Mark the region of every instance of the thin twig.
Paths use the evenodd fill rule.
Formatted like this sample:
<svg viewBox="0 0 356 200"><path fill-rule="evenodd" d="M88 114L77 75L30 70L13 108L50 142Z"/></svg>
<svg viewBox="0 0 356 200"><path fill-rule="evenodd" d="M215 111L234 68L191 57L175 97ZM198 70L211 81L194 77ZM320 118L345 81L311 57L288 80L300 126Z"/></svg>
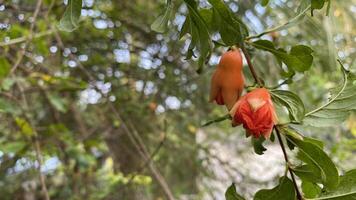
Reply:
<svg viewBox="0 0 356 200"><path fill-rule="evenodd" d="M10 72L12 75L20 64L26 52L27 47L31 40L32 40L33 36L33 32L36 22L37 17L40 10L42 4L42 0L38 0L37 2L35 11L32 17L32 21L30 26L29 35L26 41L24 46L21 50L19 54L18 58L15 63Z"/></svg>
<svg viewBox="0 0 356 200"><path fill-rule="evenodd" d="M260 79L259 79L255 70L251 61L250 55L249 54L243 43L241 46L241 48L242 50L248 64L248 65L253 77L254 77L255 81L258 85L262 86Z"/></svg>
<svg viewBox="0 0 356 200"><path fill-rule="evenodd" d="M282 150L287 167L293 182L297 197L298 200L303 200L303 198L300 192L297 184L296 181L293 171L290 166L290 164L286 150L283 142L279 131L277 127L275 125L274 128L276 132L278 140Z"/></svg>
<svg viewBox="0 0 356 200"><path fill-rule="evenodd" d="M29 38L29 36L23 36L21 37L17 37L19 38L12 39L6 42L0 42L0 47L2 47L12 45L19 43L26 42ZM51 30L46 30L48 31L41 32L34 34L33 33L32 39L40 38L41 37L53 34L54 32Z"/></svg>

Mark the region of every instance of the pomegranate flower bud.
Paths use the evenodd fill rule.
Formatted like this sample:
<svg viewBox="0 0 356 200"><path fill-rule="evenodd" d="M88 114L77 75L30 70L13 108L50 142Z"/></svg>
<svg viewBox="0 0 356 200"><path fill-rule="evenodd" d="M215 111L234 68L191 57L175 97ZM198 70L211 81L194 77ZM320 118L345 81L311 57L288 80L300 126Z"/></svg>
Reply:
<svg viewBox="0 0 356 200"><path fill-rule="evenodd" d="M238 49L233 49L223 54L215 71L212 76L211 83L210 101L213 102L215 101L218 105L225 105L229 111L239 98L243 90L244 86L244 78L242 70L243 67L242 56Z"/></svg>
<svg viewBox="0 0 356 200"><path fill-rule="evenodd" d="M263 88L258 88L248 93L240 98L233 107L230 111L230 115L232 116L233 126L242 125L246 130L248 134L252 134L255 138L259 138L262 134L266 139L270 137L273 127L277 122L277 118L274 107L272 102L271 97L267 89Z"/></svg>

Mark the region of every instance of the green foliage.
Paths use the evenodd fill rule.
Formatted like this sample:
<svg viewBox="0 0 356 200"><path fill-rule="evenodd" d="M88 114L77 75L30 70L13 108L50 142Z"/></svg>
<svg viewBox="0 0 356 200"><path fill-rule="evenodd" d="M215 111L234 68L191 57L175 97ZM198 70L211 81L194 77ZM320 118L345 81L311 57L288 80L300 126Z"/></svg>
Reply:
<svg viewBox="0 0 356 200"><path fill-rule="evenodd" d="M79 19L81 14L82 4L82 0L68 0L68 4L66 9L59 23L58 28L63 31L71 32L75 30L79 25Z"/></svg>
<svg viewBox="0 0 356 200"><path fill-rule="evenodd" d="M252 137L251 139L254 150L256 154L261 155L267 150L263 145L263 143L265 140L265 138L264 137L260 137L258 138Z"/></svg>
<svg viewBox="0 0 356 200"><path fill-rule="evenodd" d="M189 16L187 16L185 23L187 25L183 25L181 36L188 32L191 36L191 41L187 55L187 59L190 59L193 54L193 50L196 48L200 52L200 56L198 62L199 67L197 71L199 73L201 73L205 64L209 59L211 54L212 48L212 44L209 31L208 26L200 14L198 10L196 2L193 0L185 0L187 6L189 11Z"/></svg>
<svg viewBox="0 0 356 200"><path fill-rule="evenodd" d="M11 67L9 63L6 58L2 57L0 57L0 80L6 77L10 71Z"/></svg>
<svg viewBox="0 0 356 200"><path fill-rule="evenodd" d="M351 200L356 198L356 170L352 170L347 172L342 176L340 178L340 183L337 188L333 189L334 190L324 191L320 196L320 197L314 199L322 200L326 199L345 200Z"/></svg>
<svg viewBox="0 0 356 200"><path fill-rule="evenodd" d="M303 72L309 70L311 66L313 61L313 57L312 55L313 51L310 47L303 45L297 45L292 47L289 53L287 53L284 49L278 48L280 49L276 49L276 48L272 42L267 40L259 40L252 43L250 44L253 46L259 49L260 49L271 52L275 57L287 65L288 69L292 72L296 71L299 72Z"/></svg>
<svg viewBox="0 0 356 200"><path fill-rule="evenodd" d="M298 147L298 159L306 163L311 171L321 177L321 181L324 186L329 189L337 188L339 181L339 177L337 168L327 154L318 146L308 141L302 140L298 140L291 137L286 138L294 145Z"/></svg>
<svg viewBox="0 0 356 200"><path fill-rule="evenodd" d="M262 0L261 3L262 6L267 6L269 2L269 0Z"/></svg>
<svg viewBox="0 0 356 200"><path fill-rule="evenodd" d="M162 33L166 32L168 29L168 23L170 18L173 11L173 5L171 0L167 0L167 5L165 10L164 13L158 16L155 21L151 24L151 28L152 30L157 32Z"/></svg>
<svg viewBox="0 0 356 200"><path fill-rule="evenodd" d="M331 96L328 102L320 107L314 110L307 113L305 118L303 122L308 125L319 127L323 127L330 126L342 123L349 116L351 111L356 109L356 75L346 70L342 66L342 70L344 77L343 83L342 85L331 90Z"/></svg>
<svg viewBox="0 0 356 200"><path fill-rule="evenodd" d="M324 4L325 4L325 0L311 0L311 15L313 15L313 11L316 9L320 9L323 8Z"/></svg>
<svg viewBox="0 0 356 200"><path fill-rule="evenodd" d="M211 23L218 25L218 29L220 34L223 41L226 45L231 46L236 44L240 44L248 35L248 30L245 24L232 13L224 3L222 0L208 0L209 3L213 6L214 20L216 20Z"/></svg>
<svg viewBox="0 0 356 200"><path fill-rule="evenodd" d="M307 198L312 198L316 197L321 193L321 189L317 184L307 181L302 181L301 187L304 195Z"/></svg>
<svg viewBox="0 0 356 200"><path fill-rule="evenodd" d="M229 186L225 193L225 199L228 200L244 200L244 198L236 192L235 184L233 183L232 182L231 186Z"/></svg>
<svg viewBox="0 0 356 200"><path fill-rule="evenodd" d="M285 106L288 109L289 113L289 117L292 122L301 122L303 119L305 114L305 110L304 105L301 99L295 94L289 91L281 90L275 90L271 91L273 101L277 104Z"/></svg>
<svg viewBox="0 0 356 200"><path fill-rule="evenodd" d="M296 195L293 183L288 177L284 176L282 177L281 177L279 181L279 185L271 189L266 189L260 190L255 194L254 199L255 200L294 200L296 199Z"/></svg>

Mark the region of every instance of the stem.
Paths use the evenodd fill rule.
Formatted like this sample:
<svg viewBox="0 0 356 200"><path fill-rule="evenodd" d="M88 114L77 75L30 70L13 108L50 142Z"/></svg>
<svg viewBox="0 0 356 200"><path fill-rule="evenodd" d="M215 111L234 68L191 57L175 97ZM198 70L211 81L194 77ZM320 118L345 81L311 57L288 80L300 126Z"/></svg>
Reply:
<svg viewBox="0 0 356 200"><path fill-rule="evenodd" d="M291 168L290 165L287 153L279 131L277 127L275 125L274 128L276 131L278 140L281 147L288 170L289 171L293 182L297 197L298 200L303 200L303 198L300 192L296 182L295 177Z"/></svg>
<svg viewBox="0 0 356 200"><path fill-rule="evenodd" d="M241 50L242 50L248 64L248 65L253 77L254 77L256 83L260 86L262 85L260 79L259 79L252 63L251 60L250 56L245 47L243 43L241 46Z"/></svg>

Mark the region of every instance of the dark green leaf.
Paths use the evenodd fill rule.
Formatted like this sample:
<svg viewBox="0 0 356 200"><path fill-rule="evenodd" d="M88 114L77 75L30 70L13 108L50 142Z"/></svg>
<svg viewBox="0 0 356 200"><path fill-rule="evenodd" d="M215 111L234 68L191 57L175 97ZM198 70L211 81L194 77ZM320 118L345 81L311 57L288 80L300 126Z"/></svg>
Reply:
<svg viewBox="0 0 356 200"><path fill-rule="evenodd" d="M271 189L264 189L260 190L255 194L254 199L255 200L295 200L296 198L295 190L294 187L293 183L290 179L285 176L280 178L279 185Z"/></svg>
<svg viewBox="0 0 356 200"><path fill-rule="evenodd" d="M200 14L197 8L197 3L193 0L184 0L188 8L189 12L189 18L187 16L187 20L189 19L189 23L190 27L188 29L187 33L190 33L191 37L192 37L190 46L188 52L189 53L190 51L190 55L193 55L193 49L195 48L199 50L200 54L200 56L198 60L199 70L198 68L198 73L202 72L204 66L211 54L212 48L212 44L208 26ZM187 57L190 58L191 56Z"/></svg>
<svg viewBox="0 0 356 200"><path fill-rule="evenodd" d="M311 0L311 14L313 17L313 13L314 9L320 9L324 6L325 0Z"/></svg>
<svg viewBox="0 0 356 200"><path fill-rule="evenodd" d="M262 6L267 6L269 2L269 0L262 0L261 3Z"/></svg>
<svg viewBox="0 0 356 200"><path fill-rule="evenodd" d="M301 187L304 195L304 197L311 198L317 197L321 192L321 188L316 184L308 181L302 181Z"/></svg>
<svg viewBox="0 0 356 200"><path fill-rule="evenodd" d="M278 104L280 104L284 106L288 109L289 113L289 116L291 120L297 122L301 122L303 119L305 114L305 110L304 105L300 98L295 94L289 91L279 90L275 90L271 91L273 101Z"/></svg>
<svg viewBox="0 0 356 200"><path fill-rule="evenodd" d="M64 31L71 32L76 29L79 25L79 20L81 13L82 4L82 0L68 0L68 4L63 16L60 21L58 27L60 30Z"/></svg>
<svg viewBox="0 0 356 200"><path fill-rule="evenodd" d="M151 24L151 30L161 33L166 32L168 29L168 23L172 13L173 8L173 4L172 4L171 0L167 0L167 5L165 10L164 13L163 13L157 17L155 21Z"/></svg>
<svg viewBox="0 0 356 200"><path fill-rule="evenodd" d="M225 199L228 200L244 200L244 198L236 192L235 184L233 182L232 185L226 190L225 195Z"/></svg>
<svg viewBox="0 0 356 200"><path fill-rule="evenodd" d="M337 187L339 181L338 178L338 171L336 167L332 161L326 153L318 146L310 142L306 141L297 140L293 137L287 136L287 139L296 146L298 147L298 158L307 164L313 173L319 173L323 184L327 188L331 189Z"/></svg>
<svg viewBox="0 0 356 200"><path fill-rule="evenodd" d="M265 154L264 153L264 151L268 150L263 146L262 142L263 143L265 140L265 138L264 137L260 137L258 138L252 137L251 139L254 149L255 153L259 155Z"/></svg>
<svg viewBox="0 0 356 200"><path fill-rule="evenodd" d="M241 43L244 39L244 38L248 36L248 30L246 26L241 20L237 18L225 4L222 0L208 0L211 5L213 6L214 12L214 21L215 19L214 24L219 24L219 32L221 36L222 39L226 45L234 45L238 43Z"/></svg>
<svg viewBox="0 0 356 200"><path fill-rule="evenodd" d="M250 44L254 46L259 49L260 49L271 52L273 54L284 63L292 70L299 71L297 72L302 72L306 71L310 68L313 61L313 56L311 55L313 51L310 47L303 45L292 46L290 53L286 53L285 51L280 49L276 49L274 45L271 41L265 40L259 40Z"/></svg>

